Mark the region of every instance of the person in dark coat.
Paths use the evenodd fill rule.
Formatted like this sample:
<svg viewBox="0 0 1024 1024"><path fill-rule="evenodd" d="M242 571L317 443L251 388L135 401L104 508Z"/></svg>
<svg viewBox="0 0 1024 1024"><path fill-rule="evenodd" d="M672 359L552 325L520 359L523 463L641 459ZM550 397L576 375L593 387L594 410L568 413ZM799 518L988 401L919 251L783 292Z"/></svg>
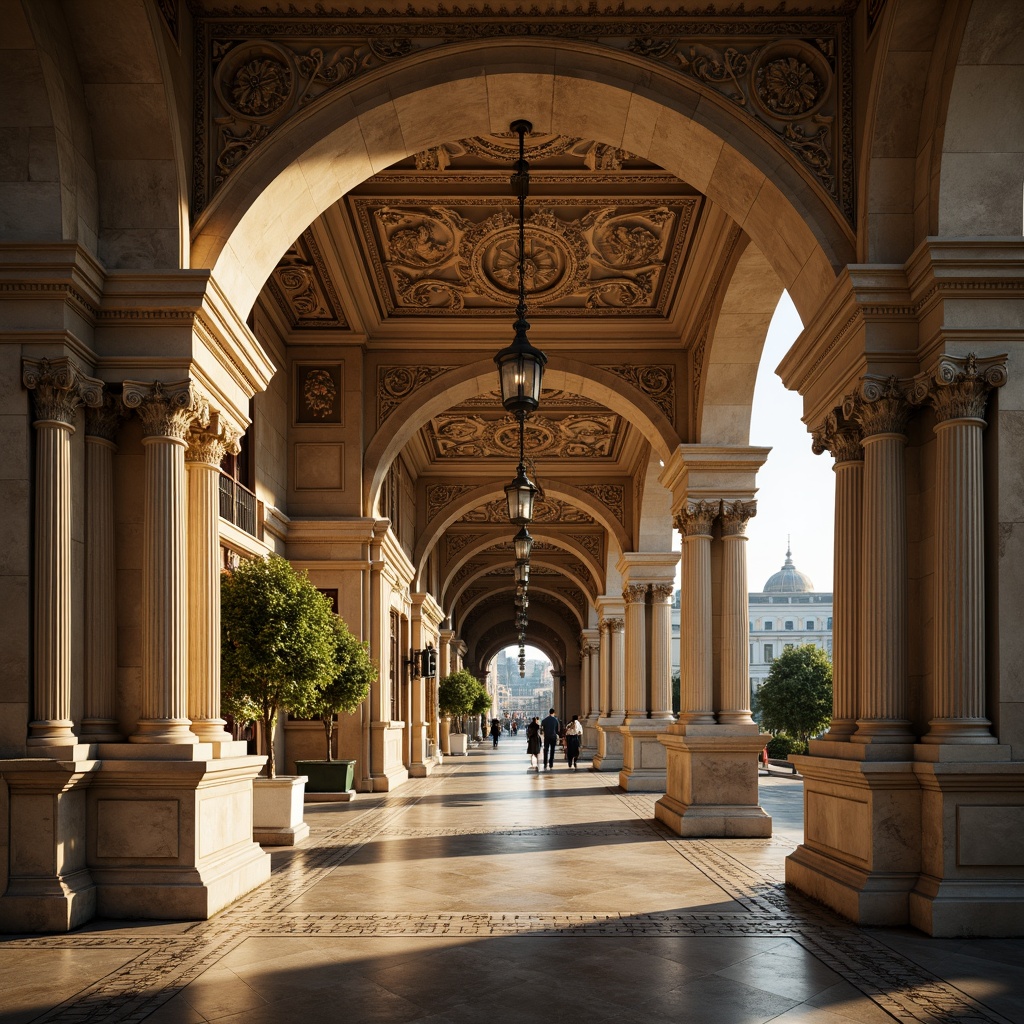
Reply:
<svg viewBox="0 0 1024 1024"><path fill-rule="evenodd" d="M498 748L498 740L501 734L501 723L496 717L492 722L490 730L490 734L493 742L493 748Z"/></svg>
<svg viewBox="0 0 1024 1024"><path fill-rule="evenodd" d="M538 756L541 751L541 729L539 719L535 716L527 726L526 730L527 740L527 752L530 756L531 762L529 770L536 770L539 774Z"/></svg>
<svg viewBox="0 0 1024 1024"><path fill-rule="evenodd" d="M572 721L567 726L565 732L565 744L567 765L570 770L577 770L577 763L581 748L583 733L583 728L577 715L573 715Z"/></svg>
<svg viewBox="0 0 1024 1024"><path fill-rule="evenodd" d="M554 765L555 749L559 742L560 724L558 719L555 715L555 709L551 708L548 715L541 723L544 742L544 762L546 770L553 770Z"/></svg>

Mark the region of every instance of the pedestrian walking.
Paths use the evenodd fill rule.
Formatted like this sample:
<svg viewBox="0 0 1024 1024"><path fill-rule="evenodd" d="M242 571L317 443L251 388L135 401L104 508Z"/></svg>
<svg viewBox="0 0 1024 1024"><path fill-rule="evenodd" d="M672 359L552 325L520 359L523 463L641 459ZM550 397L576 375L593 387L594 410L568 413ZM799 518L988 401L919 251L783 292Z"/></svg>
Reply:
<svg viewBox="0 0 1024 1024"><path fill-rule="evenodd" d="M541 752L541 728L539 720L536 715L526 727L527 743L527 752L530 756L531 761L529 770L536 770L539 774L538 756Z"/></svg>
<svg viewBox="0 0 1024 1024"><path fill-rule="evenodd" d="M553 771L555 752L559 739L560 722L555 715L555 708L550 708L548 714L540 724L543 731L544 753L543 757L545 769Z"/></svg>
<svg viewBox="0 0 1024 1024"><path fill-rule="evenodd" d="M573 771L577 771L577 763L582 743L583 731L578 715L573 715L572 721L567 726L565 732L566 759L568 768Z"/></svg>
<svg viewBox="0 0 1024 1024"><path fill-rule="evenodd" d="M498 741L501 734L501 724L498 718L494 718L491 723L490 733L493 743L493 748L498 748Z"/></svg>

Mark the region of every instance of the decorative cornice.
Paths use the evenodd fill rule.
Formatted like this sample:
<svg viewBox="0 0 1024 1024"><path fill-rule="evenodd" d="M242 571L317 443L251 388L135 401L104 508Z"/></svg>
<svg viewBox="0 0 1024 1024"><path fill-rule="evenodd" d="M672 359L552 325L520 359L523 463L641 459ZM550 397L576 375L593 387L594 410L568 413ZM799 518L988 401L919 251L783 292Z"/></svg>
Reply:
<svg viewBox="0 0 1024 1024"><path fill-rule="evenodd" d="M159 382L124 381L121 399L127 409L137 411L143 424L144 435L148 437L161 436L184 441L193 424L205 427L210 423L210 413L207 400L199 393L190 379L167 383Z"/></svg>
<svg viewBox="0 0 1024 1024"><path fill-rule="evenodd" d="M103 382L87 376L73 359L65 357L58 359L24 360L22 380L25 387L32 392L35 411L35 422L58 422L74 427L79 405L98 406L103 402Z"/></svg>

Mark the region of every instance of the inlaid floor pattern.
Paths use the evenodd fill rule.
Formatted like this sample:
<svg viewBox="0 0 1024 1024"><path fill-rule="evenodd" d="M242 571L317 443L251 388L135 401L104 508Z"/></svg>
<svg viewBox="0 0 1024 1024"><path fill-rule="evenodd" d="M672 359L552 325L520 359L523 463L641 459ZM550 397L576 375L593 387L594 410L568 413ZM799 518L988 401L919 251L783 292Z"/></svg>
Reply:
<svg viewBox="0 0 1024 1024"><path fill-rule="evenodd" d="M300 848L275 852L272 881L209 922L186 924L99 922L68 936L8 938L0 944L0 1023L148 1021L152 1024L294 1024L438 1024L578 1021L582 1024L883 1024L889 1022L1024 1024L1024 940L932 940L909 930L859 930L784 887L784 857L800 839L800 779L762 777L762 802L774 819L775 836L765 840L679 840L653 820L654 795L622 793L612 777L586 771L527 772L523 739L506 740L494 751L489 743L390 794L361 795L351 804L307 804L311 836Z"/></svg>

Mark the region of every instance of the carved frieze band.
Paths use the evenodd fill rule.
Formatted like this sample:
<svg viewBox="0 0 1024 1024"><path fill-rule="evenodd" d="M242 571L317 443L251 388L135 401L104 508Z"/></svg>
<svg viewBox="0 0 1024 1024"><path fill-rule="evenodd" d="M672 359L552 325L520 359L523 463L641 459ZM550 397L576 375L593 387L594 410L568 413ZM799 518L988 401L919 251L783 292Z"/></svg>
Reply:
<svg viewBox="0 0 1024 1024"><path fill-rule="evenodd" d="M193 424L205 429L210 424L210 412L208 402L197 390L192 380L185 380L167 383L159 382L124 381L121 399L127 409L136 411L142 420L144 436L162 436L184 441Z"/></svg>
<svg viewBox="0 0 1024 1024"><path fill-rule="evenodd" d="M555 419L535 412L525 423L525 442L532 458L564 458L609 459L614 456L622 424L621 418L615 413L589 414L569 414ZM475 415L441 413L432 418L426 430L435 456L439 458L463 458L477 460L483 458L514 459L518 454L520 426L513 417L505 415L498 419Z"/></svg>
<svg viewBox="0 0 1024 1024"><path fill-rule="evenodd" d="M583 524L592 524L596 521L587 513L561 499L547 498L536 498L534 504L532 522L548 524L560 523ZM497 523L508 525L508 512L506 500L502 498L488 503L463 515L460 522L484 523Z"/></svg>
<svg viewBox="0 0 1024 1024"><path fill-rule="evenodd" d="M416 391L437 377L454 368L450 366L379 366L377 374L377 422L378 428L397 407Z"/></svg>
<svg viewBox="0 0 1024 1024"><path fill-rule="evenodd" d="M582 17L553 6L531 10L528 29L523 21L490 10L463 17L442 7L412 19L405 10L346 11L317 10L315 18L294 8L284 16L266 11L249 17L234 9L196 11L195 40L193 214L201 212L221 185L271 134L327 93L384 66L456 40L527 36L580 40L649 60L701 89L707 89L771 133L795 157L852 224L854 220L852 18L843 10L834 15L788 13L785 19L740 17L731 23L694 16L658 15L645 11L642 20L610 5ZM588 167L615 167L616 153L608 146L589 155ZM426 153L422 165L440 169L447 156Z"/></svg>
<svg viewBox="0 0 1024 1024"><path fill-rule="evenodd" d="M97 407L102 404L104 396L103 382L87 376L73 359L65 358L56 359L24 360L22 382L32 395L36 422L49 421L74 426L78 408L83 405L87 407Z"/></svg>

